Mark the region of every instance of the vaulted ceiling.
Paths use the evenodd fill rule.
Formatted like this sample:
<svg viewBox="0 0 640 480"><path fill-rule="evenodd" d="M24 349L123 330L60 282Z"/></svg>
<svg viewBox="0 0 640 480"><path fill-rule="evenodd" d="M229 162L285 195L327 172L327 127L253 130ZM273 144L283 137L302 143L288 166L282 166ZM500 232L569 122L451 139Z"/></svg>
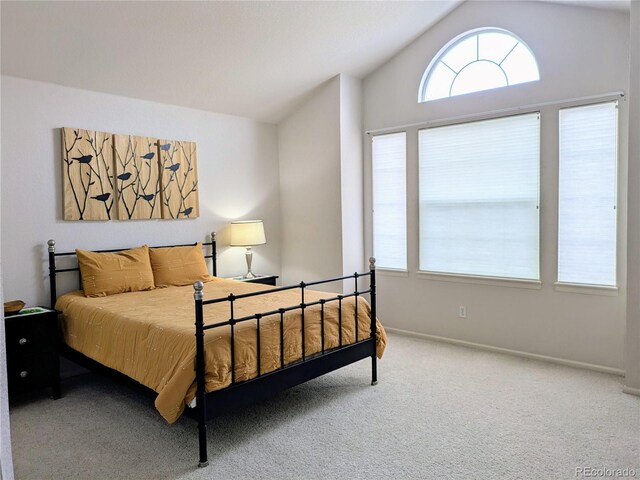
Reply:
<svg viewBox="0 0 640 480"><path fill-rule="evenodd" d="M374 70L457 6L462 0L407 2L386 1L378 2L289 2L269 1L247 2L38 2L1 2L1 58L2 74L120 95L275 122L286 116L299 100L320 84L341 72L361 78Z"/></svg>

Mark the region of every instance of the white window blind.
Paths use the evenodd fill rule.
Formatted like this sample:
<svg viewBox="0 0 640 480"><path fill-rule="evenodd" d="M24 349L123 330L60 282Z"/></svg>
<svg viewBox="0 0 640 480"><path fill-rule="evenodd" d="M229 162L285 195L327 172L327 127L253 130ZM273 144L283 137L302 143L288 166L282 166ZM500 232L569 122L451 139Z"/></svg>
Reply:
<svg viewBox="0 0 640 480"><path fill-rule="evenodd" d="M421 130L419 134L420 231L420 269L424 271L460 274L528 279L539 279L539 113L521 115Z"/></svg>
<svg viewBox="0 0 640 480"><path fill-rule="evenodd" d="M384 268L401 269L407 269L406 212L406 136L404 132L382 135L372 137L373 209L373 245L377 266Z"/></svg>
<svg viewBox="0 0 640 480"><path fill-rule="evenodd" d="M559 215L558 248L558 282L616 286L616 247L617 155L617 102L601 104L562 109L559 114L560 141L559 150Z"/></svg>

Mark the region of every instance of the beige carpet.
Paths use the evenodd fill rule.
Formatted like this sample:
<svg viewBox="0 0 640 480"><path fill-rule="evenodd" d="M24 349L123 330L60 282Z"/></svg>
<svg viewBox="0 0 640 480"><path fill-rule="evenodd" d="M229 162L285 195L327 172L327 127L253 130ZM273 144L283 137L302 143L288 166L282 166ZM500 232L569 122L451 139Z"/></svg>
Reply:
<svg viewBox="0 0 640 480"><path fill-rule="evenodd" d="M133 389L96 374L78 375L63 381L63 398L54 402L43 393L16 400L10 409L16 479L335 479L576 479L576 467L633 468L640 478L640 399L621 392L619 377L391 334L386 355L379 363L379 385L370 387L370 362L366 360L290 390L268 401L209 422L210 466L198 470L196 422L184 417L174 425L167 425L154 409L151 400Z"/></svg>

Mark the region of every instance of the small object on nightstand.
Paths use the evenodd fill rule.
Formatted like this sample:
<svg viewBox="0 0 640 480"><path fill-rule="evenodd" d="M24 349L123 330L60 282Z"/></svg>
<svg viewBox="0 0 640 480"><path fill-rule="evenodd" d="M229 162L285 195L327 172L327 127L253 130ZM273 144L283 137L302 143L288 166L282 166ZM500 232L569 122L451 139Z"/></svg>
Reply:
<svg viewBox="0 0 640 480"><path fill-rule="evenodd" d="M5 302L4 305L4 312L5 316L8 316L16 314L22 309L24 308L25 304L25 302L21 300L12 300L14 301Z"/></svg>
<svg viewBox="0 0 640 480"><path fill-rule="evenodd" d="M5 318L6 342L6 353L9 395L39 387L51 387L54 400L60 398L60 376L58 346L57 311L40 307L30 307L19 311L15 315Z"/></svg>
<svg viewBox="0 0 640 480"><path fill-rule="evenodd" d="M276 275L261 275L257 274L252 278L247 278L243 276L230 277L229 279L243 282L252 283L256 283L275 286L276 284L276 280L280 277Z"/></svg>

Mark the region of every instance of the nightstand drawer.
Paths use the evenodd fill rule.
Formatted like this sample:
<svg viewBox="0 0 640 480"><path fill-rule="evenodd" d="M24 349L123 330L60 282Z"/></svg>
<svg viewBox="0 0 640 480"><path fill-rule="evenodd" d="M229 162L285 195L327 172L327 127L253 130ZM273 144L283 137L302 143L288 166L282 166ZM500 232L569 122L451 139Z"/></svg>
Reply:
<svg viewBox="0 0 640 480"><path fill-rule="evenodd" d="M37 320L33 322L29 321L25 322L24 319L17 319L6 325L6 346L9 357L16 355L33 354L39 352L45 351L55 352L56 348L55 343L57 334L55 322L49 321L43 322Z"/></svg>
<svg viewBox="0 0 640 480"><path fill-rule="evenodd" d="M7 366L7 371L9 390L22 390L30 387L39 386L51 386L56 380L58 365L58 358L52 354L35 354L33 355L25 355L11 361Z"/></svg>

